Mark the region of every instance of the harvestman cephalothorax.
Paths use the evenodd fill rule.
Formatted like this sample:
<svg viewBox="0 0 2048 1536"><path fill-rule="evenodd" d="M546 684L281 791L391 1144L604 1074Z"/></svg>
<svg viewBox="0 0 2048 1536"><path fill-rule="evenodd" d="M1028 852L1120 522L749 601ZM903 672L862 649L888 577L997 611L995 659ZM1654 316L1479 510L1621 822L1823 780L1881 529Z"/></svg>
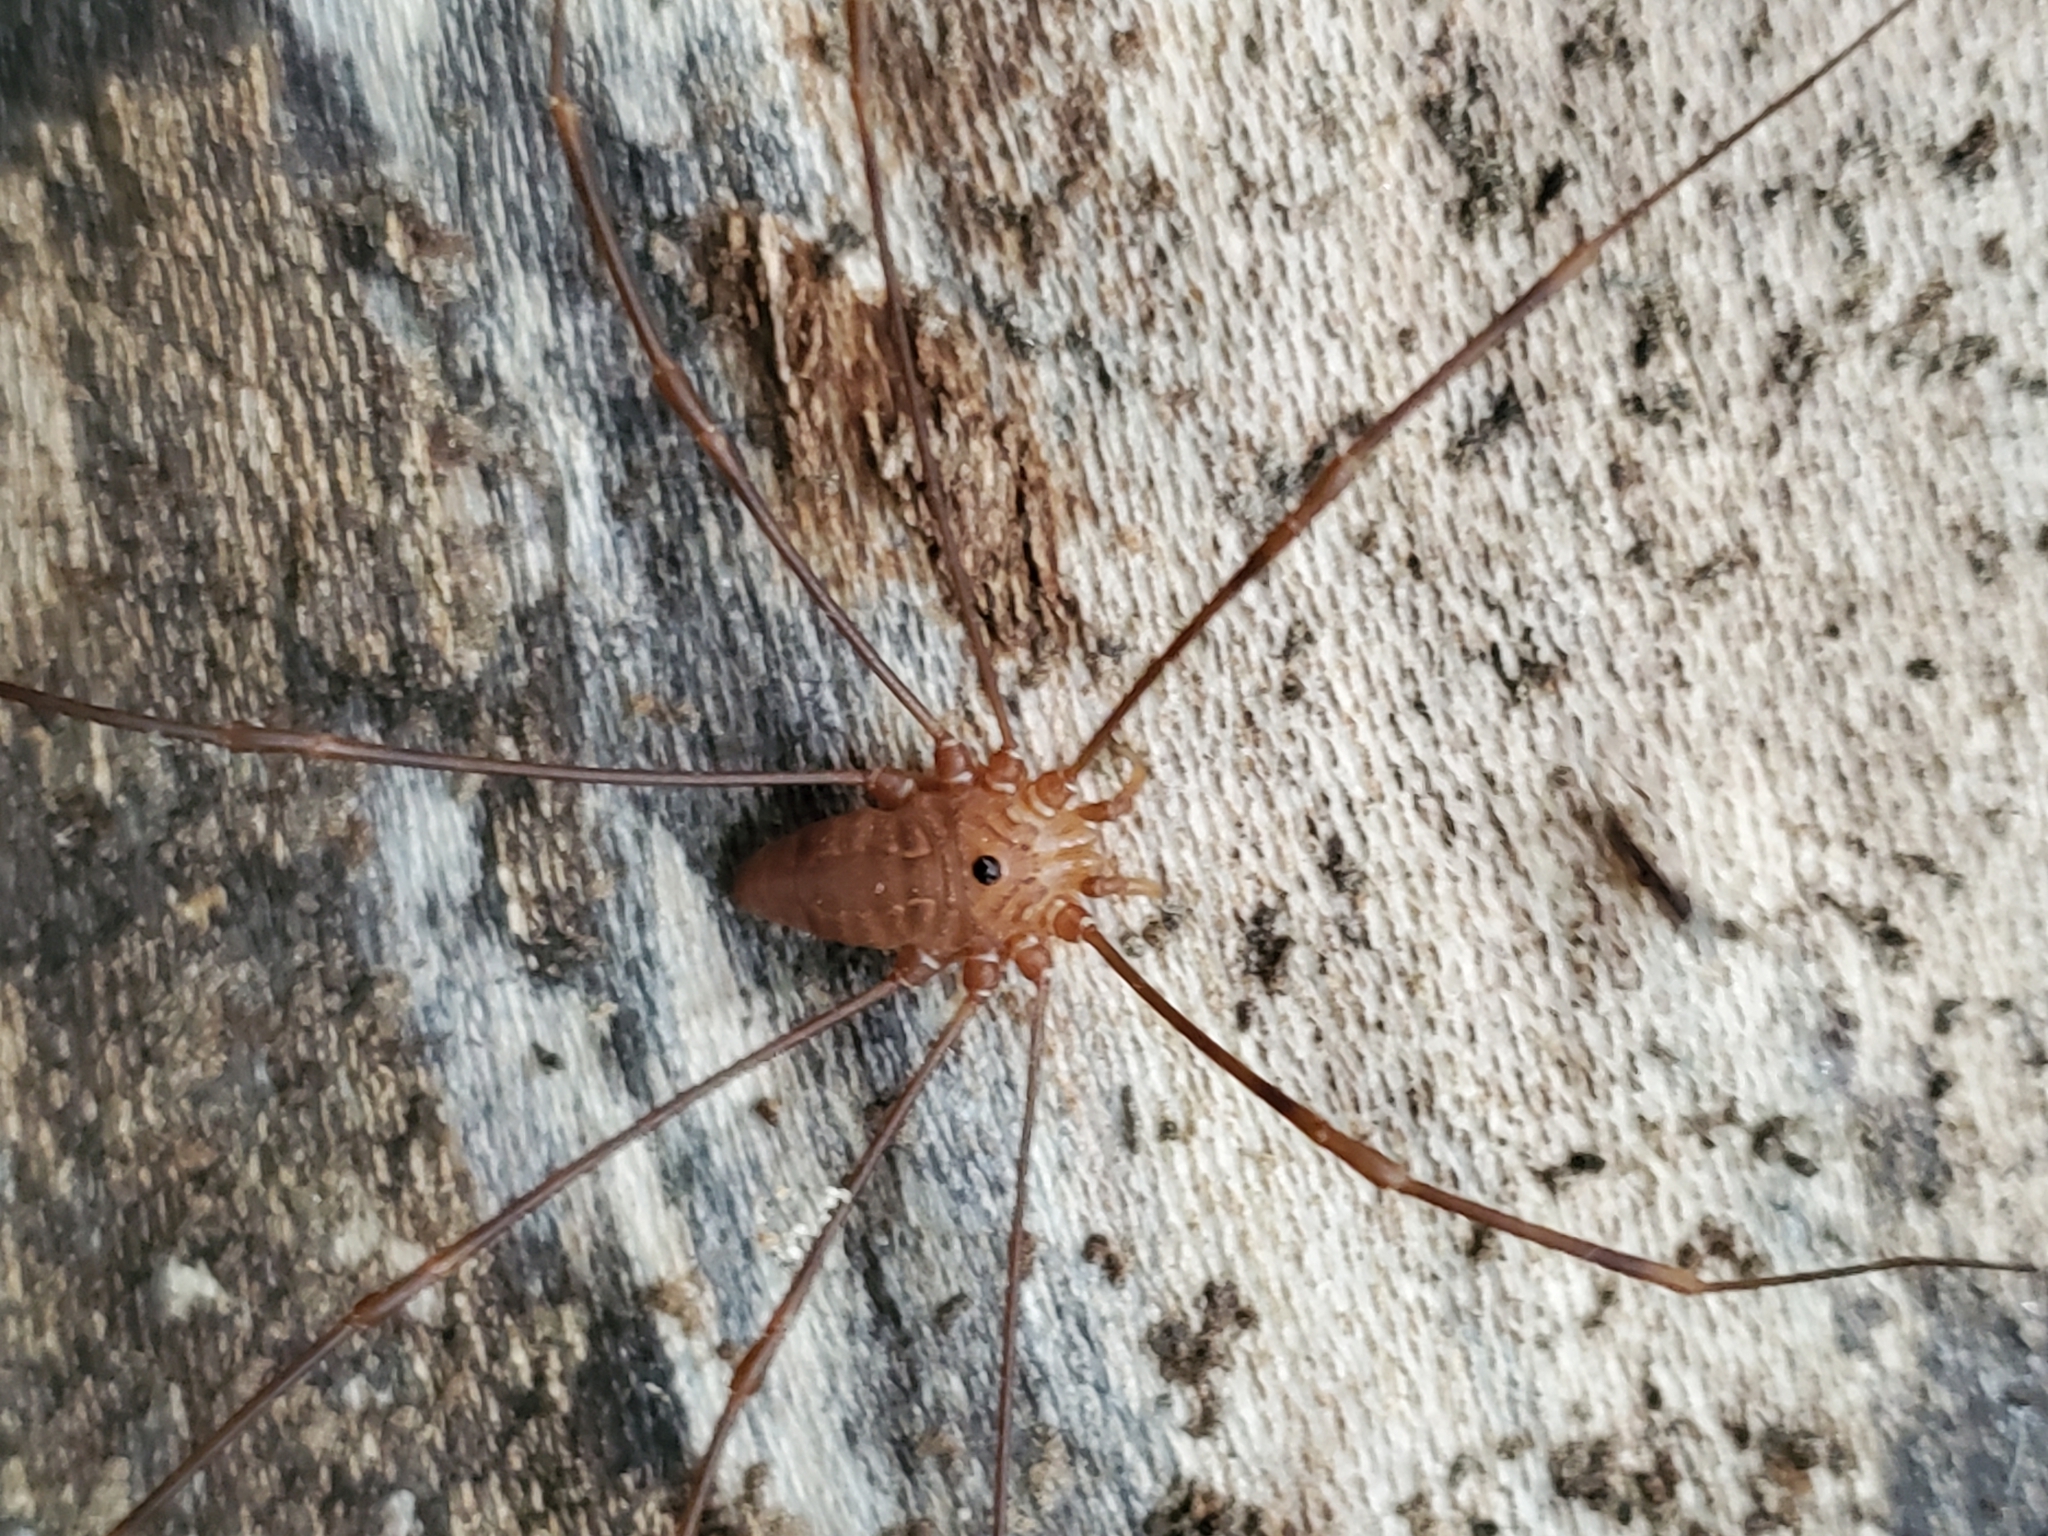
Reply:
<svg viewBox="0 0 2048 1536"><path fill-rule="evenodd" d="M379 207L373 197L360 197L358 201L354 201L348 207L348 214L342 223L346 223L344 233L351 231L358 242L367 242L377 249L377 239L385 246L385 254L389 256L389 262L407 280L417 284L421 291L428 291L432 285L432 279L439 274L434 270L434 260L438 258L455 269L455 276L460 280L464 254L458 248L451 253L436 246L433 222L421 216L418 209L408 209L393 202ZM170 1323L184 1323L190 1317L204 1317L211 1306L202 1276L210 1276L215 1264L219 1264L219 1255L211 1255L203 1247L188 1247L179 1263L183 1268L158 1268L155 1273L150 1276L150 1288L147 1288L147 1296L143 1300L147 1300L147 1305L153 1305ZM504 905L503 921L526 942L526 952L539 969L568 969L573 972L573 963L575 963L575 956L558 952L550 946L558 939L563 945L575 938L575 932L573 932L573 924L567 922L532 922L532 913L530 911L518 911L518 902L524 893L516 889L507 894L509 898ZM1417 115L1429 123L1432 129L1441 129L1444 150L1454 165L1464 172L1467 180L1464 180L1464 188L1468 197L1478 197L1473 188L1483 190L1483 176L1479 176L1472 166L1479 166L1479 170L1486 170L1482 163L1485 157L1473 158L1473 147L1475 147L1475 139L1470 137L1470 127L1465 124L1463 128L1456 121L1450 121L1450 117L1454 117L1454 113L1450 117L1446 113L1440 104L1432 104L1438 102L1438 96L1425 88L1417 88L1414 99L1424 105ZM1933 326L1933 334L1929 334L1929 323L1922 318L1916 329L1913 326L1894 326L1894 332L1898 332L1894 338L1909 348L1909 359L1918 368L1926 360L1921 354L1928 354L1938 367L1927 367L1926 372L1941 378L1962 377L1955 365L1968 358L1968 347L1956 352L1954 356L1944 356L1941 348L1954 340L1952 333L1963 329L1950 321ZM1822 911L1829 913L1828 921L1841 923L1859 942L1872 942L1872 944L1891 944L1884 930L1890 928L1905 935L1905 926L1903 924L1892 924L1882 915L1872 915L1874 903L1862 903L1862 905L1855 905L1853 909L1846 909L1851 906L1846 894L1832 889L1819 890L1819 897L1825 897L1823 900L1814 904ZM193 866L177 866L166 865L167 868L172 880L172 893L174 893L174 901L170 901L168 897L158 897L160 901L168 901L167 911L171 914L165 919L168 924L186 924L188 928L207 930L216 921L208 906L215 901L215 895L213 895L213 888L201 881L195 885L186 879L188 868L193 868L193 872L198 872ZM500 453L497 458L488 453L475 453L471 448L471 457L464 459L465 444L456 441L455 444L430 444L430 463L452 468L449 477L456 485L463 483L463 469L481 461L486 472L478 477L487 484L492 473L502 473L506 469L506 457ZM227 1016L227 1027L221 1030L229 1040L236 1040L238 1034L246 1034L253 1026L237 1015L248 1006L248 999L242 995L236 995L238 987L250 989L250 997L254 997L261 988L252 986L246 977L236 977L236 973L233 973L233 967L229 967L231 977L236 977L236 985L217 991L217 997L221 997L219 1012ZM344 994L338 1008L327 1008L325 999L314 993L311 1001L305 1001L305 993L301 993L301 1006L309 1008L313 1014L329 1014L358 1025L375 1011L375 999L363 999L346 995L346 987L344 987ZM1821 358L1825 356L1825 348L1812 348L1808 353L1799 346L1788 346L1784 358L1776 358L1776 356L1769 356L1769 358L1763 358L1763 368L1776 372L1783 371L1798 378L1800 371L1816 371L1821 368ZM342 1083L339 1088L336 1085L322 1085L322 1083L305 1083L303 1080L287 1082L281 1091L272 1082L272 1094L281 1102L294 1102L293 1089L307 1095L305 1102L332 1102L334 1098L346 1098L348 1085ZM193 1161L193 1167L184 1170L184 1175L201 1186L201 1197L207 1184L207 1176L219 1176L217 1161L207 1161L207 1147L185 1144L178 1147L178 1143L166 1143L168 1147L178 1147L181 1155ZM1313 651L1317 645L1317 636L1306 637L1303 641L1296 641L1296 637L1292 635L1292 631L1288 629L1288 625L1281 626L1286 633L1282 639L1276 635L1276 641L1279 642L1264 653L1264 664L1271 665L1274 659L1280 659L1280 662L1293 662L1303 651ZM631 1038L633 1038L633 1030L622 1028L612 1020L601 1037L608 1042L608 1048L627 1065L627 1075L631 1077L633 1063L631 1063ZM73 838L99 838L105 834L94 826L94 817L86 813L86 809L76 802L66 807L66 815L68 815ZM342 666L334 666L334 657L328 655L328 671L322 680L328 689L342 698L342 702L350 702L346 688L336 686L336 678L347 678L361 671L375 674L375 658L350 672L350 668L342 668ZM459 406L469 413L451 412L449 420L461 420L461 422L485 422L485 437L492 423L487 401L475 401L475 399L459 399ZM535 1073L543 1078L557 1070L549 1066L547 1055L559 1055L562 1053L543 1040L536 1040L530 1044L530 1051L528 1051L528 1061L532 1063L532 1067L535 1067ZM372 1400L368 1407L377 1407L375 1399L384 1393L391 1393L391 1382L386 1379L384 1383L368 1373L355 1379L359 1391L356 1391L356 1397L365 1397L366 1394ZM1411 1263L1411 1255L1413 1255L1413 1246L1427 1241L1427 1233L1433 1230L1426 1222L1413 1229L1413 1239L1409 1237L1409 1227L1401 1225L1401 1219L1392 1219L1391 1231L1401 1231L1403 1237L1400 1239ZM1485 408L1489 403L1495 403L1501 399L1501 389L1499 389L1499 381L1487 381L1489 387L1485 391L1475 391L1475 397L1473 397L1473 406L1461 420L1475 420L1475 412L1479 412L1481 408ZM1286 932L1287 922L1276 923L1270 918L1264 922L1264 928L1255 922L1249 922L1251 920L1251 912L1246 909L1237 910L1237 919L1247 922L1247 927L1269 935L1264 954L1272 954L1272 942L1269 941L1273 933ZM1641 316L1644 313L1657 317L1657 303L1663 301L1663 295L1655 293L1655 285L1645 285L1645 294L1634 305L1630 305L1630 313ZM302 683L312 670L303 664L303 657L287 656L280 672ZM2003 1018L1995 1010L1986 1010L1992 1016L1986 1020L1971 1020L1968 1010L1958 1010L1949 1020L1954 1029L1954 1020L1961 1018L1967 1023L1974 1022L1979 1028L1985 1028L1985 1030L1997 1030L1999 1028L1999 1018ZM491 810L495 818L494 825L504 828L526 812L523 806L495 807ZM1284 1004L1284 1001L1267 1001L1264 999L1264 985L1247 997L1254 1015L1260 1008L1274 1008L1274 1010L1286 1010L1288 1004ZM365 1231L358 1225L349 1241L367 1246L372 1252L383 1235L375 1227L369 1229L369 1235L365 1235ZM1970 135L1962 130L1938 144L1939 150L1958 152L1958 150L1966 150L1970 142ZM1434 451L1441 453L1444 451L1444 440L1452 442L1452 451L1456 452L1467 432L1458 432L1456 428L1446 428L1443 433L1438 436L1438 442L1434 446ZM1528 635L1507 635L1507 666L1502 671L1512 675L1520 659L1514 644L1518 639L1528 639ZM1539 644L1528 656L1528 671L1532 676L1551 664ZM1287 698L1289 681L1282 677L1270 695L1283 708L1288 702L1298 702L1298 694L1301 694L1297 683L1294 692L1296 692L1296 698ZM1309 440L1315 440L1320 433L1335 441L1341 434L1330 422L1321 422L1321 424L1311 422L1311 428L1309 428ZM1343 884L1343 874L1347 873L1337 856L1329 856L1327 862L1333 866L1333 868L1327 872L1331 884L1341 891ZM221 899L235 904L242 897L242 889L231 879L220 885ZM1294 971L1294 989L1311 989L1311 995L1315 993L1315 989L1324 983L1309 980L1309 976L1298 968L1298 961L1296 961L1296 971ZM1351 556L1360 561L1360 567L1370 567L1370 563L1375 560L1372 551L1364 551L1364 549L1356 549L1356 545L1347 545ZM969 1339L974 1336L966 1332L967 1327L981 1327L983 1329L983 1337L985 1337L985 1323L969 1323L969 1325L956 1325L956 1327L963 1327L961 1333L956 1333L960 1350L969 1348ZM317 938L320 926L314 921L317 918L317 903L315 903L315 911L307 911L307 913L300 913L308 932ZM293 563L293 555L305 560L305 551L295 551L287 541L287 551L281 561L290 572L300 568ZM1472 1176L1459 1180L1467 1188L1491 1188L1476 1168ZM894 1070L890 1065L879 1067L876 1074L879 1090L884 1090ZM207 662L209 662L209 668L213 668L213 672L209 672L209 676L219 676L221 664L232 655L207 655ZM291 927L291 907L301 901L303 889L292 892L282 926ZM1296 1014L1296 1018L1319 1018L1326 1029L1332 1021L1324 1017L1321 1008L1309 1008L1305 1014ZM1745 554L1740 540L1729 541L1733 546L1732 560L1738 570ZM1706 572L1700 583L1702 586L1716 580L1716 573L1710 569L1710 561L1702 561L1699 568ZM276 496L279 500L284 500L279 496L279 487L258 487L262 495L256 497L254 500L258 500L259 503L267 496ZM249 706L248 709L229 709L227 713L248 713L248 715L268 715L270 711ZM1320 1197L1315 1208L1322 1208L1328 1198L1343 1198L1335 1190L1341 1190L1341 1186L1335 1186L1336 1189ZM430 1137L417 1137L402 1144L409 1147L418 1147L418 1145L432 1145ZM205 709L202 709L207 699L195 696L195 709L188 711L190 715L203 715ZM317 545L319 540L304 529L298 530L305 545ZM942 1465L948 1458L942 1447L938 1448L938 1452L932 1452L932 1463ZM1327 853L1329 838L1327 836L1318 836L1314 850ZM1976 555L1985 555L1988 548L1991 555L1997 555L1997 549L1995 549L1995 540L1988 534L1989 546L1977 550ZM1339 635L1339 651L1356 649L1356 641L1346 641L1346 637ZM223 646L223 651L230 651L237 642L231 635L225 641L206 641ZM1454 57L1454 49L1452 49L1452 56L1446 68L1452 74L1452 78L1458 76L1458 61ZM374 256L365 261L365 270L369 272L369 276L377 274L377 261ZM91 559L73 559L72 569L90 569ZM1695 867L1696 877L1712 881L1712 869ZM197 1300L186 1296L184 1300L180 1300L180 1286L186 1286L186 1290L197 1288ZM1243 807L1243 805L1233 805L1233 810L1242 815L1257 815L1257 811L1251 807ZM540 622L531 613L521 619L529 630ZM1614 205L1599 205L1599 212L1590 217L1606 217L1606 213L1612 213ZM1750 1120L1736 1135L1743 1135L1743 1133L1754 1133L1757 1122ZM1652 411L1663 403L1669 403L1669 395L1665 397L1665 402L1653 397L1647 401ZM285 995L291 995L291 983L276 981L276 987L285 992ZM1257 688L1247 688L1247 698L1265 698ZM1139 645L1136 652L1143 656L1147 649L1155 649L1156 640L1147 645ZM1761 555L1751 555L1753 561L1767 570L1767 561ZM163 690L143 690L143 696L168 696ZM1490 289L1487 292L1494 300L1510 289ZM1501 829L1502 844L1513 845L1513 838L1506 833L1505 829ZM399 634L408 621L410 614L399 614ZM231 356L231 348L229 348L229 367L227 367L229 377L236 375L236 369L233 369L233 356ZM459 639L472 639L459 626L450 628L455 630ZM236 1059L236 1051L223 1049L223 1053L220 1054L230 1061ZM1446 334L1456 336L1456 326L1452 322L1444 322L1446 324ZM1923 285L1909 297L1925 297L1928 288ZM329 1061L346 1061L346 1051L339 1051ZM297 625L301 631L317 631L317 625L307 625L307 623ZM1186 940L1177 940L1167 935L1167 948L1171 948L1171 944L1186 944ZM1155 754L1155 745L1151 741L1145 741L1146 754ZM334 1257L334 1249L340 1249L342 1243L339 1240L323 1256ZM156 571L156 567L149 567L158 574L158 580L174 582L174 576L165 579L162 571ZM1697 385L1703 396L1712 397L1708 385ZM1352 846L1352 858L1364 856L1364 850ZM670 1303L675 1310L686 1311L688 1303ZM340 199L330 197L330 214L335 207L340 207ZM535 942L535 927L540 929L543 937L547 942ZM1556 1475L1556 1464L1552 1462L1552 1483L1559 1483L1559 1475ZM1065 1354L1065 1350L1053 1350L1053 1360L1059 1360ZM774 1452L774 1446L766 1439L762 1445L766 1452ZM1810 57L1800 59L1800 68L1810 68ZM262 422L258 420L253 436L262 436ZM686 1174L678 1174L676 1169L670 1169L671 1178L688 1178ZM1970 178L1967 168L1957 173L1967 183ZM121 121L121 113L118 110L108 114L119 123ZM257 778L238 778L240 784L252 784ZM1300 918L1300 913L1292 913L1292 922L1299 925L1303 918ZM1419 1122L1428 1117L1417 1114L1417 1130L1410 1135L1419 1135ZM829 1481L833 1476L829 1468L823 1468L823 1477ZM1975 119L1966 119L1966 121L1959 126L1969 130ZM317 944L315 944L315 952L311 954L311 961L317 965L319 952L317 952ZM307 712L305 709L295 711L295 717L305 719ZM1417 344L1417 350L1421 350L1425 355L1430 354L1430 348ZM559 911L557 913L543 913L543 918L559 918ZM1057 1386L1053 1386L1050 1379L1046 1391L1057 1393ZM236 403L248 403L246 395L236 397ZM1284 1159L1286 1156L1277 1146L1273 1154ZM1841 617L1829 618L1825 623L1841 623ZM201 344L201 350L205 350L205 335L197 338ZM307 1315L317 1317L317 1309L307 1309ZM616 1346L618 1338L606 1339L606 1343L610 1343L610 1346ZM339 1066L335 1074L346 1078L346 1073ZM319 1090L319 1087L328 1087L326 1094L319 1094L313 1090ZM346 1284L348 1276L340 1276L338 1284ZM1145 1106L1145 1114L1151 1119L1151 1106ZM260 666L250 668L250 674L258 674ZM258 891L258 895L275 895L272 891ZM1226 259L1222 271L1229 272L1231 269ZM565 1323L564 1327L573 1333L573 1323ZM618 195L618 200L623 204L628 198L625 195ZM1804 1151L1796 1151L1794 1157L1806 1157ZM339 1393L345 1406L348 1393ZM2002 377L1994 368L1991 379ZM1037 1464L1047 1462L1046 1458L1040 1454ZM1442 715L1442 700L1438 700L1438 713ZM1176 889L1182 889L1184 881L1176 881ZM205 837L194 838L197 844L203 844ZM496 442L487 442L485 445L496 449ZM317 650L317 645L313 645L310 640L306 647ZM299 594L299 600L310 602L309 598L305 598L303 594ZM1286 948L1280 948L1284 965L1284 956L1286 956ZM1293 996L1285 988L1280 995ZM1358 1124L1364 1124L1366 1120L1370 1120L1369 1113ZM293 885L300 879L296 869ZM600 88L610 88L606 69L606 86ZM1499 449L1497 453L1509 453L1509 449ZM442 547L442 557L446 557L446 545ZM1339 836L1339 852L1341 852L1341 844L1343 844L1343 838ZM1479 215L1485 213L1485 207L1479 207ZM100 696L100 690L94 688L94 696ZM1540 879L1534 879L1532 885L1540 885ZM647 1071L647 1065L641 1063L641 1071ZM973 1372L965 1372L967 1378L973 1378ZM1621 41L1627 42L1625 28ZM119 162L119 154L109 152ZM1784 332L1774 332L1782 340ZM1659 382L1669 386L1669 378ZM1546 385L1554 389L1554 383L1546 381ZM1929 678L1919 678L1921 682L1931 682ZM1853 1055L1853 1047L1843 1047ZM432 1227L424 1227L422 1231L434 1231ZM829 1169L829 1154L824 1165ZM1452 104L1458 104L1458 98L1452 98ZM129 883L129 889L135 889L135 883ZM1832 1027L1841 1031L1841 1023ZM381 1217L379 1221L389 1221L389 1217ZM1583 1223L1565 1223L1565 1225L1583 1225ZM348 1229L344 1227L344 1237L348 1237ZM1622 467L1624 469L1624 477L1628 473L1628 467ZM133 1135L133 1129L122 1135ZM1978 358L1978 366L1986 359ZM309 1436L307 1440L315 1440L317 1436ZM119 199L112 199L119 208ZM397 672L403 672L403 666L397 668ZM945 1475L938 1473L941 1482ZM1669 317L1665 317L1665 324L1669 324ZM244 426L246 426L246 412L244 412ZM293 662L297 662L297 670L293 668ZM721 1300L721 1307L729 1304ZM219 1372L215 1374L215 1380L219 1380ZM371 282L364 287L375 287ZM1503 791L1503 802L1508 794ZM360 1382L370 1381L363 1387ZM519 931L525 923L524 933ZM1840 1011L1848 1015L1851 1010ZM1964 154L1964 160L1968 160L1968 154ZM1552 248L1552 254L1556 254L1556 248ZM1878 330L1876 326L1872 326L1870 330ZM342 410L342 406L336 406L336 410ZM403 559L399 559L399 565L403 565ZM242 684L242 686L254 686L254 684ZM414 1151L414 1157L418 1157L418 1151ZM446 1227L440 1227L440 1231L446 1231ZM1327 826L1318 831L1327 831ZM1823 1038L1828 1038L1823 1029ZM260 1094L260 1087L257 1090L251 1090ZM540 1283L545 1291L545 1282ZM1851 618L1851 629L1853 629L1853 618ZM1251 633L1255 633L1255 627L1251 629ZM182 809L182 807L172 807L172 809ZM342 840L342 844L346 846L346 840ZM1886 850L1886 852L1896 852L1896 850ZM51 958L61 958L61 956L51 956ZM225 993L225 997L221 997L221 991ZM720 1320L723 1323L723 1312ZM1114 57L1114 49L1112 49L1112 57ZM1716 127L1724 127L1724 125L1716 125ZM1882 297L1882 289L1880 289L1880 297ZM1440 348L1440 350L1448 350L1448 348ZM1159 623L1167 623L1167 621L1159 621ZM1917 659L1917 657L1909 657L1909 659ZM221 711L213 711L213 713L221 713ZM313 985L313 983L305 983L305 985ZM1425 1143L1417 1143L1417 1145L1425 1145ZM571 1247L573 1247L573 1239L571 1239ZM768 1284L768 1282L760 1282L760 1284ZM231 1309L223 1309L223 1311L231 1311ZM573 1309L565 1309L565 1311L573 1311ZM387 317L387 324L389 324L389 317Z"/></svg>

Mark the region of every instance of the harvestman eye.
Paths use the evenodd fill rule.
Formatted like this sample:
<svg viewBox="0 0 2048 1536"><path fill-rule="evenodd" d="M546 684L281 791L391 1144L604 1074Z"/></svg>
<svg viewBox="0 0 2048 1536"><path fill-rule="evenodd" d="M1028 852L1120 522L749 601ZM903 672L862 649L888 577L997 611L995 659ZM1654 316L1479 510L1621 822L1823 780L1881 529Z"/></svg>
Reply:
<svg viewBox="0 0 2048 1536"><path fill-rule="evenodd" d="M993 885L1000 880L1002 873L1001 865L997 859L989 855L983 855L975 859L971 867L971 872L975 880L985 886Z"/></svg>

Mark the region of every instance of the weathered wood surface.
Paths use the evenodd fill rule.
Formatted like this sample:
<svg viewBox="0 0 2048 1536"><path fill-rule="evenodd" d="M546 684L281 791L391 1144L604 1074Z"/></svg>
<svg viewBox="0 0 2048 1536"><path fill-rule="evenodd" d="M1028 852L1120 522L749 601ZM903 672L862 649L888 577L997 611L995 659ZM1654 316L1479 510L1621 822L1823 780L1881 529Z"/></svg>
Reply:
<svg viewBox="0 0 2048 1536"><path fill-rule="evenodd" d="M2048 473L2043 20L2038 8L1930 3L1677 202L1423 421L1142 709L1128 735L1156 777L1117 847L1172 894L1119 912L1160 981L1268 1071L1427 1172L1551 1222L1664 1256L1712 1227L1776 1270L1901 1249L2048 1257L2048 825ZM606 761L790 765L914 758L918 739L806 613L661 413L590 259L544 119L542 26L531 5L294 3L258 11L36 5L9 46L0 134L0 673L112 703ZM0 716L1 1525L45 1534L101 1527L320 1320L644 1104L874 970L737 917L717 894L734 857L807 808L795 798L566 794L200 754ZM1854 34L1873 4L1601 8L1145 6L998 5L884 11L891 193L985 595L1037 754L1071 747L1354 417L1382 407L1570 242ZM1064 961L1035 1207L1020 1515L1056 1531L2019 1531L2048 1500L2048 1325L2039 1284L1956 1275L1681 1304L1373 1197L1202 1070L1080 959ZM424 1315L348 1353L226 1458L167 1531L657 1531L723 1388L720 1348L762 1316L873 1104L905 1070L930 1004L848 1028L577 1193ZM831 7L576 3L574 60L613 194L671 333L863 622L944 709L969 707L956 630L934 593L861 308L875 293ZM730 1461L767 1469L737 1530L975 1532L985 1519L995 1304L1019 1043L1007 1008L974 1030L863 1211ZM1604 800L1697 904L1678 930L1600 848Z"/></svg>

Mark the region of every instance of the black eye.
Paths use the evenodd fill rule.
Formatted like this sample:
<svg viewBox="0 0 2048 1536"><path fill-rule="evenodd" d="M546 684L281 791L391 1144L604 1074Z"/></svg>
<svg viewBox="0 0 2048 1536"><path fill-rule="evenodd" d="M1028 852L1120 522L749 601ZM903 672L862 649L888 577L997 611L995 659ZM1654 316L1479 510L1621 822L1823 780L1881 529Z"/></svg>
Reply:
<svg viewBox="0 0 2048 1536"><path fill-rule="evenodd" d="M982 855L972 863L971 872L976 881L986 886L995 884L1002 876L1001 866L997 859L988 855Z"/></svg>

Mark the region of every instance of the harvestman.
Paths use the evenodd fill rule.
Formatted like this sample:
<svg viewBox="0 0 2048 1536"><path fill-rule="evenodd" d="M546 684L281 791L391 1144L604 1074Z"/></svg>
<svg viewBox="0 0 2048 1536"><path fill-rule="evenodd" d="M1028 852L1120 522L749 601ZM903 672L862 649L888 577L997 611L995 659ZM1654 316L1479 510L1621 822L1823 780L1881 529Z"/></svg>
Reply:
<svg viewBox="0 0 2048 1536"><path fill-rule="evenodd" d="M1031 1083L1018 1159L1020 1175L1028 1155L1051 937L1094 947L1162 1018L1304 1133L1368 1178L1474 1220L1678 1291L1745 1290L1909 1266L2026 1269L2030 1266L1965 1259L1900 1257L1789 1275L1706 1282L1685 1271L1555 1233L1445 1191L1410 1182L1405 1172L1252 1073L1149 987L1086 918L1077 898L1142 892L1147 882L1119 880L1092 852L1084 852L1073 880L1053 891L1031 923L1008 931L984 928L916 953L930 929L857 926L875 916L856 914L835 935L902 951L890 980L817 1017L662 1106L397 1283L367 1298L215 1432L129 1518L139 1522L342 1338L383 1320L480 1251L567 1182L733 1076L947 965L962 963L967 993L846 1183L856 1197L927 1077L958 1035L970 1008L991 993L1006 961L1041 983L1032 1012ZM1014 744L992 661L977 626L968 626L988 704L1001 729L1002 747L986 764L957 744L840 615L846 637L934 737L936 770L920 780L890 771L811 774L703 774L574 769L393 749L306 732L177 725L5 683L0 695L35 709L250 752L273 752L440 770L661 787L811 783L861 786L884 807L948 802L971 782L990 795L1035 797L1036 813L1055 809L1074 794L1069 778L1108 748L1123 716L1186 644L1343 488L1378 441L1596 259L1600 249L1661 199L1674 180L1575 252L1326 468L1290 517L1149 665L1066 771L1030 781L1011 751ZM878 245L888 286L891 351L919 439L923 484L943 487L926 433L930 412L910 365L905 310L883 227L868 112L875 95L865 6L854 0L848 22L854 41L853 75ZM644 348L660 360L659 328L640 308L627 259L616 249L573 104L563 87L563 19L557 11L552 67L555 117L588 219ZM852 1203L842 1202L815 1243L768 1335L745 1356L682 1524L693 1531L711 1495L716 1458L734 1416L767 1367L780 1327L794 1311ZM657 386L759 521L772 530L774 519L687 380L657 363ZM994 1528L1005 1526L1016 1293L1024 1265L1021 1178L1005 1299ZM975 885L994 892L1028 874L1028 862L1003 848L977 843L957 859ZM947 507L940 496L931 510L943 539L948 582L960 609L970 612ZM744 877L743 902L765 912L788 910L772 879ZM1734 143L1834 68L1833 61L1726 140ZM1136 775L1126 789L1080 813L1091 822L1126 812ZM837 615L822 587L809 583L814 599ZM1687 178L1721 153L1718 147L1677 179ZM920 832L913 842L943 848L942 839ZM784 559L802 574L801 556L784 548Z"/></svg>

